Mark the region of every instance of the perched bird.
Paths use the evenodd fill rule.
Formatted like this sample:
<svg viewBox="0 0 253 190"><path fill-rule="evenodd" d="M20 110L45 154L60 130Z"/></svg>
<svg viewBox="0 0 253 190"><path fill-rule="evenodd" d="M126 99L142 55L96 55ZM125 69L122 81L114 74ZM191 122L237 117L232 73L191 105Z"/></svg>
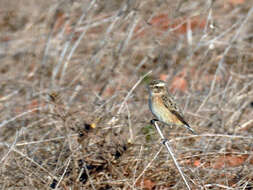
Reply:
<svg viewBox="0 0 253 190"><path fill-rule="evenodd" d="M185 120L181 110L173 99L169 94L165 82L160 80L155 80L148 84L149 98L149 107L153 115L161 122L167 125L178 125L186 127L189 130L194 134L195 134L195 132Z"/></svg>

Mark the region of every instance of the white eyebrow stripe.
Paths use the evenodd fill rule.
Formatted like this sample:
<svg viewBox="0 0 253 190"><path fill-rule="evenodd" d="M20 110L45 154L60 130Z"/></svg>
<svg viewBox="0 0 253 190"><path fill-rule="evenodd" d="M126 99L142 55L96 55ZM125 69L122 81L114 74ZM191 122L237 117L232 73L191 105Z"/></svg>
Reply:
<svg viewBox="0 0 253 190"><path fill-rule="evenodd" d="M163 83L159 83L154 85L154 86L160 87L164 87L166 85Z"/></svg>

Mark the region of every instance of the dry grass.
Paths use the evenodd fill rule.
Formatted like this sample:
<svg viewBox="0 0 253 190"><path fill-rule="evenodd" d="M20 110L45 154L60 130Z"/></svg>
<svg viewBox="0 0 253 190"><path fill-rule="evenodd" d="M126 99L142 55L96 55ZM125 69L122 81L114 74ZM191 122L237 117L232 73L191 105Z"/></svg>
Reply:
<svg viewBox="0 0 253 190"><path fill-rule="evenodd" d="M253 160L252 156L253 110L253 49L252 45L253 9L251 1L228 0L220 1L159 1L155 0L135 1L119 1L115 0L101 1L34 1L30 0L14 1L2 0L0 4L0 154L0 189L7 189L182 189L186 189L171 159L162 145L159 136L149 122L153 118L147 106L148 95L145 86L152 78L161 78L167 80L170 91L182 107L191 125L199 135L194 137L182 128L163 128L164 133L167 134L176 157L192 189L253 189Z"/></svg>

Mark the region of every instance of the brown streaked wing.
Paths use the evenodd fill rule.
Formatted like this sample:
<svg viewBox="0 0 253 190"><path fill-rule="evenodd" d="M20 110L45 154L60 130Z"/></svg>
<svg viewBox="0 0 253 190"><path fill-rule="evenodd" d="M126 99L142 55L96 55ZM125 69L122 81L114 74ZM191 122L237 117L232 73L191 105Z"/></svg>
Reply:
<svg viewBox="0 0 253 190"><path fill-rule="evenodd" d="M171 113L175 115L181 122L187 126L189 126L190 127L188 123L187 123L183 117L183 116L182 112L178 106L173 100L173 99L165 95L163 96L162 97L163 103L167 109L169 109Z"/></svg>

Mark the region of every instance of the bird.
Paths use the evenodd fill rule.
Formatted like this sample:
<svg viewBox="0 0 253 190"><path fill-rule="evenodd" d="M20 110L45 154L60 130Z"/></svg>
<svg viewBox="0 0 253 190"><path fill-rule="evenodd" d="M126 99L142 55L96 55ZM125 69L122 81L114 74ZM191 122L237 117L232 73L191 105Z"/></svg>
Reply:
<svg viewBox="0 0 253 190"><path fill-rule="evenodd" d="M150 110L157 120L164 124L169 126L174 125L176 125L183 126L189 130L194 134L196 134L195 132L188 123L185 119L183 114L180 108L173 98L169 93L167 89L166 82L161 80L154 80L148 84L149 98L148 102Z"/></svg>

